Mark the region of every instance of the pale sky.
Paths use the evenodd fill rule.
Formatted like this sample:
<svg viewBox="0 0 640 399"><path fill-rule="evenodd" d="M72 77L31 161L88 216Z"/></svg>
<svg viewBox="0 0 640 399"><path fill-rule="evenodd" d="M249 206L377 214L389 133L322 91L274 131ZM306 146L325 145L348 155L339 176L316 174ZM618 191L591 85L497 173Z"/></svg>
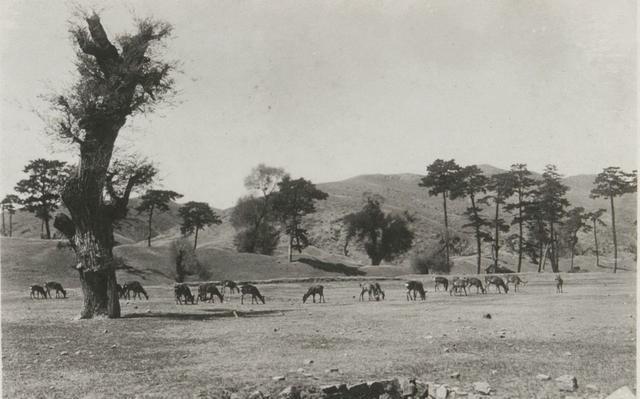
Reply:
<svg viewBox="0 0 640 399"><path fill-rule="evenodd" d="M133 16L152 16L173 23L175 36L167 43L166 58L181 61L181 74L175 77L180 93L173 104L152 115L129 120L118 140L158 163L165 187L185 194L184 200L205 201L218 208L230 207L243 193L243 178L258 163L284 167L289 173L319 182L333 181L368 173L424 173L426 165L437 158L454 158L463 165L485 163L504 168L520 161L539 171L548 163L555 163L564 175L594 173L611 164L635 170L637 153L636 78L636 5L634 1L476 1L270 1L98 1L103 24L110 35L133 29ZM28 160L39 157L75 160L73 153L52 152L52 140L43 134L44 124L34 111L46 112L46 104L38 97L66 86L73 78L73 47L67 30L76 2L0 0L0 127L0 196L11 192Z"/></svg>

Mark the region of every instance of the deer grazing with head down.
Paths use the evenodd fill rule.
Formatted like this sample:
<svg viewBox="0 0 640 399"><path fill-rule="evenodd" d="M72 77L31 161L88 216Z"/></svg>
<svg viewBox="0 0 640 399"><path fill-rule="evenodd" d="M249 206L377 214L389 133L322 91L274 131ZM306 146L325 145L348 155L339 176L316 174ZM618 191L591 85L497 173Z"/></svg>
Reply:
<svg viewBox="0 0 640 399"><path fill-rule="evenodd" d="M55 290L56 296L56 298L59 298L61 293L63 298L66 298L66 292L63 288L61 284L57 282L46 282L44 286L45 289L47 294L48 294L49 298L52 298L51 294L51 290Z"/></svg>
<svg viewBox="0 0 640 399"><path fill-rule="evenodd" d="M476 293L483 292L481 293L486 294L486 291L480 279L473 277L472 277L468 279L468 286L471 287L476 287Z"/></svg>
<svg viewBox="0 0 640 399"><path fill-rule="evenodd" d="M378 282L374 283L360 283L361 291L359 300L362 301L364 300L364 294L367 293L370 302L372 298L378 301L385 298L385 294Z"/></svg>
<svg viewBox="0 0 640 399"><path fill-rule="evenodd" d="M319 297L319 302L321 303L325 302L323 291L324 287L321 285L312 285L308 290L303 296L302 300L304 304L308 298L308 297L312 296L313 302L314 303L316 303L315 298L316 295L320 296Z"/></svg>
<svg viewBox="0 0 640 399"><path fill-rule="evenodd" d="M224 294L227 288L228 290L229 288L229 293L232 294L234 290L238 293L240 293L240 289L238 286L238 284L231 280L224 280L221 282L222 290L222 294Z"/></svg>
<svg viewBox="0 0 640 399"><path fill-rule="evenodd" d="M214 296L218 297L221 303L224 301L224 295L220 293L220 292L214 283L204 283L199 286L198 291L198 299L203 302L205 301L214 302Z"/></svg>
<svg viewBox="0 0 640 399"><path fill-rule="evenodd" d="M416 293L420 293L421 300L425 300L426 296L424 288L422 282L416 281L407 281L409 282L405 283L405 287L407 290L407 300L416 300Z"/></svg>
<svg viewBox="0 0 640 399"><path fill-rule="evenodd" d="M259 300L264 304L265 304L265 300L264 296L261 295L258 289L254 286L250 284L245 284L240 287L241 295L241 304L243 304L243 299L245 295L251 295L252 303L259 303L258 300Z"/></svg>
<svg viewBox="0 0 640 399"><path fill-rule="evenodd" d="M517 275L509 275L506 279L506 285L513 284L514 288L514 292L517 292L518 287L521 283L524 287L527 283L528 282L522 279Z"/></svg>
<svg viewBox="0 0 640 399"><path fill-rule="evenodd" d="M143 294L147 300L150 298L142 286L138 281L132 281L124 284L123 286L124 296L127 300L131 298L131 292L133 292L133 297L135 300L136 296L141 300Z"/></svg>
<svg viewBox="0 0 640 399"><path fill-rule="evenodd" d="M499 293L501 293L501 288L504 289L504 293L508 293L508 287L505 283L503 279L497 276L487 276L486 278L485 276L485 281L487 288L491 285L494 285Z"/></svg>
<svg viewBox="0 0 640 399"><path fill-rule="evenodd" d="M30 298L32 299L36 299L40 298L45 299L47 298L47 294L45 290L42 286L38 285L31 285L30 288Z"/></svg>
<svg viewBox="0 0 640 399"><path fill-rule="evenodd" d="M174 287L174 292L177 304L184 304L188 304L190 301L191 305L195 303L195 299L190 289L187 284L181 283L183 284L176 284Z"/></svg>

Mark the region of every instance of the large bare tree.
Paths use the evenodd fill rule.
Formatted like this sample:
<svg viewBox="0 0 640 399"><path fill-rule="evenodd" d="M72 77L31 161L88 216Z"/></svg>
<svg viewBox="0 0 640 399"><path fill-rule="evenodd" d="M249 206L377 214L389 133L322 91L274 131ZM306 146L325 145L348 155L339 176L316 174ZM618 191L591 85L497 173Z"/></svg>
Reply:
<svg viewBox="0 0 640 399"><path fill-rule="evenodd" d="M147 165L137 168L125 168L118 179L109 172L115 143L120 131L130 116L151 111L169 95L173 94L172 64L162 61L155 50L172 32L169 24L148 19L138 21L135 33L118 35L112 43L97 13L84 16L83 24L73 27L71 31L77 45L76 62L78 78L67 93L56 97L54 104L58 116L55 122L55 131L61 137L78 145L80 158L76 169L62 191L62 200L69 213L56 215L54 226L67 237L77 257L77 268L83 289L84 301L81 318L105 317L116 318L121 315L116 286L116 278L112 250L114 244L113 224L126 216L129 197L135 186L148 181L154 169ZM125 182L119 191L115 185L116 181Z"/></svg>

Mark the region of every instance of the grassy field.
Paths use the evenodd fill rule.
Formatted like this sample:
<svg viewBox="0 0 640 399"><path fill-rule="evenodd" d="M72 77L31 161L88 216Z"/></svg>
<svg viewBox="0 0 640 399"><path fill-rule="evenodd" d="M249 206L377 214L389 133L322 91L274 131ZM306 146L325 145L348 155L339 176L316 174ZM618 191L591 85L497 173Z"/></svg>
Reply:
<svg viewBox="0 0 640 399"><path fill-rule="evenodd" d="M30 300L25 290L2 290L3 397L11 398L57 397L62 398L87 397L220 397L223 390L245 394L257 388L272 394L291 384L312 386L402 376L449 384L469 392L474 381L488 381L495 390L495 397L564 397L552 382L537 381L536 375L542 373L555 378L563 374L575 374L580 386L575 396L599 398L625 384L635 388L636 322L635 273L585 273L565 276L565 294L556 294L552 275L528 275L529 284L516 294L501 295L493 293L455 297L434 290L431 278L423 277L428 289L427 301L407 302L401 281L382 281L388 299L382 302L357 302L358 282L325 283L326 304L300 303L308 284L258 285L267 299L266 305L241 305L238 295L221 304L175 305L171 285L149 287L150 301L122 301L124 318L117 320L76 320L81 304L81 292L73 289L68 300ZM600 392L595 394L585 388L587 384L595 384ZM272 376L285 375L285 381L273 382ZM448 377L452 372L460 372L459 380ZM492 319L482 318L488 312Z"/></svg>

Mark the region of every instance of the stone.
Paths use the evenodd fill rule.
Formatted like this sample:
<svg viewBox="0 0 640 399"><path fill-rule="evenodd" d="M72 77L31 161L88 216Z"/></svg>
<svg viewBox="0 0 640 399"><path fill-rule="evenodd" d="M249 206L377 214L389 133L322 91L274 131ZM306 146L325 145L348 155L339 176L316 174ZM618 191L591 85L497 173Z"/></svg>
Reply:
<svg viewBox="0 0 640 399"><path fill-rule="evenodd" d="M447 398L449 394L449 390L446 385L440 385L435 391L435 398L438 399L447 399Z"/></svg>
<svg viewBox="0 0 640 399"><path fill-rule="evenodd" d="M598 392L599 390L599 389L596 385L592 384L589 384L585 386L586 389L590 391Z"/></svg>
<svg viewBox="0 0 640 399"><path fill-rule="evenodd" d="M350 385L347 387L349 394L354 396L357 397L366 397L368 396L370 391L369 388L368 384L365 382L364 382L356 384Z"/></svg>
<svg viewBox="0 0 640 399"><path fill-rule="evenodd" d="M105 334L107 334L109 332L108 329L106 329L102 332Z"/></svg>
<svg viewBox="0 0 640 399"><path fill-rule="evenodd" d="M536 377L537 380L543 381L547 381L551 379L552 378L548 375L544 374L538 374Z"/></svg>
<svg viewBox="0 0 640 399"><path fill-rule="evenodd" d="M254 391L246 398L249 399L264 399L264 396L261 391L257 390L255 391Z"/></svg>
<svg viewBox="0 0 640 399"><path fill-rule="evenodd" d="M491 314L489 313L487 313L483 315L483 318L490 319L492 318Z"/></svg>
<svg viewBox="0 0 640 399"><path fill-rule="evenodd" d="M271 378L273 379L271 380L276 381L281 381L285 380L285 376L275 376Z"/></svg>
<svg viewBox="0 0 640 399"><path fill-rule="evenodd" d="M284 389L278 394L278 399L300 399L300 392L297 387L293 386L289 386Z"/></svg>
<svg viewBox="0 0 640 399"><path fill-rule="evenodd" d="M117 344L113 344L112 346L111 344L111 349L113 349L117 348Z"/></svg>
<svg viewBox="0 0 640 399"><path fill-rule="evenodd" d="M68 355L68 352L67 351L64 351L60 352L61 357L62 356L64 356Z"/></svg>
<svg viewBox="0 0 640 399"><path fill-rule="evenodd" d="M451 379L452 378L459 379L460 377L460 373L458 372L454 372L449 375Z"/></svg>
<svg viewBox="0 0 640 399"><path fill-rule="evenodd" d="M628 386L623 386L615 391L605 398L606 399L634 399L635 397L633 393Z"/></svg>
<svg viewBox="0 0 640 399"><path fill-rule="evenodd" d="M332 368L324 370L326 371L326 373L340 372L339 371L339 369L337 368Z"/></svg>
<svg viewBox="0 0 640 399"><path fill-rule="evenodd" d="M314 362L314 360L310 359L306 359L305 361L304 359L304 364L307 365L313 364Z"/></svg>
<svg viewBox="0 0 640 399"><path fill-rule="evenodd" d="M491 387L490 386L487 382L483 381L479 382L474 382L473 384L473 388L475 392L485 395L489 395L491 391Z"/></svg>
<svg viewBox="0 0 640 399"><path fill-rule="evenodd" d="M555 379L555 381L560 391L569 392L574 392L578 387L578 385L576 377L571 375L563 375Z"/></svg>
<svg viewBox="0 0 640 399"><path fill-rule="evenodd" d="M333 394L338 392L339 391L337 386L335 385L326 385L320 387L321 392L325 394Z"/></svg>

